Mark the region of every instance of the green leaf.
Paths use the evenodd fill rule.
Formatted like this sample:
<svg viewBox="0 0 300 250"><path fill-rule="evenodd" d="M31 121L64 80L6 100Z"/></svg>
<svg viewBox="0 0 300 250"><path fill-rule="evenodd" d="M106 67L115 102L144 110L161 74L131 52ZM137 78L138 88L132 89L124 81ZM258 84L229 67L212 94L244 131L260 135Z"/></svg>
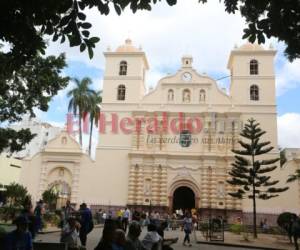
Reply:
<svg viewBox="0 0 300 250"><path fill-rule="evenodd" d="M88 37L90 33L88 30L83 30L82 32L83 36Z"/></svg>
<svg viewBox="0 0 300 250"><path fill-rule="evenodd" d="M81 27L85 29L88 29L92 27L92 25L90 24L91 23L85 22L81 24Z"/></svg>
<svg viewBox="0 0 300 250"><path fill-rule="evenodd" d="M121 15L121 9L119 5L118 4L114 4L114 8L117 14L120 15Z"/></svg>
<svg viewBox="0 0 300 250"><path fill-rule="evenodd" d="M56 32L53 36L52 42L53 41L54 42L58 40L58 36L59 37L57 33Z"/></svg>
<svg viewBox="0 0 300 250"><path fill-rule="evenodd" d="M255 34L252 34L249 38L249 42L254 43L256 39L256 38Z"/></svg>
<svg viewBox="0 0 300 250"><path fill-rule="evenodd" d="M62 35L61 41L59 42L64 43L65 41L65 35Z"/></svg>
<svg viewBox="0 0 300 250"><path fill-rule="evenodd" d="M80 52L83 52L86 48L86 44L84 43L83 42L80 46Z"/></svg>
<svg viewBox="0 0 300 250"><path fill-rule="evenodd" d="M261 43L265 43L265 38L262 32L258 34L258 43L261 44Z"/></svg>
<svg viewBox="0 0 300 250"><path fill-rule="evenodd" d="M60 22L59 26L62 27L68 24L71 19L71 15L67 15L63 17Z"/></svg>
<svg viewBox="0 0 300 250"><path fill-rule="evenodd" d="M100 41L100 38L96 37L93 37L89 39L89 42L94 44Z"/></svg>
<svg viewBox="0 0 300 250"><path fill-rule="evenodd" d="M79 1L81 2L78 2L79 8L82 10L84 10L86 5L85 4L83 1Z"/></svg>
<svg viewBox="0 0 300 250"><path fill-rule="evenodd" d="M83 21L86 19L86 15L84 13L80 12L78 12L78 18Z"/></svg>
<svg viewBox="0 0 300 250"><path fill-rule="evenodd" d="M91 59L93 58L93 51L92 47L88 47L88 52L90 60Z"/></svg>
<svg viewBox="0 0 300 250"><path fill-rule="evenodd" d="M168 5L172 6L176 4L177 2L177 0L166 0L168 4Z"/></svg>

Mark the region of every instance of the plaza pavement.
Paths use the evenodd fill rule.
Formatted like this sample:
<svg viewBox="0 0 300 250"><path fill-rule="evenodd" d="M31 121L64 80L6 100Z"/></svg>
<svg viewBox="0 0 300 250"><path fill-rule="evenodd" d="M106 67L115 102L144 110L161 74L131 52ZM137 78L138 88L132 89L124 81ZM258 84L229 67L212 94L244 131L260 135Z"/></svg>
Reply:
<svg viewBox="0 0 300 250"><path fill-rule="evenodd" d="M288 244L286 239L280 238L273 238L273 236L263 235L259 235L259 240L255 242L252 241L248 242L242 242L242 235L234 235L230 233L225 233L225 243L230 244L235 244L248 245L251 247L237 247L218 245L212 245L200 243L201 244L195 243L198 241L204 241L204 239L198 231L196 235L191 235L191 240L192 246L190 247L182 245L184 234L181 230L176 230L172 231L165 231L165 238L171 238L178 237L179 239L177 243L171 246L176 250L228 250L232 249L239 250L247 250L256 245L260 246L262 248L255 248L258 249L264 249L268 248L281 249L286 249L290 250L294 249L292 245ZM102 234L102 228L97 227L88 235L87 250L93 250L99 241ZM36 241L49 242L59 242L60 234L58 231L53 233L48 233L42 234L37 237ZM146 229L144 229L139 239L142 239L146 233Z"/></svg>

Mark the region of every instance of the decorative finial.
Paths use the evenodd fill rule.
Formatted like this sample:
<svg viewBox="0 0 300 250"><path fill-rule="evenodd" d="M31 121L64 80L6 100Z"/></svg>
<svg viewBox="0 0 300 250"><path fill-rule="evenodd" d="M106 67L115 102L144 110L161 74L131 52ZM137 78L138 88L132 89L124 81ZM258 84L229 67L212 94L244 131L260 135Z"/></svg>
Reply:
<svg viewBox="0 0 300 250"><path fill-rule="evenodd" d="M272 42L271 44L270 42L269 49L274 49Z"/></svg>
<svg viewBox="0 0 300 250"><path fill-rule="evenodd" d="M131 45L132 43L132 42L130 38L127 38L125 41L126 46L127 45Z"/></svg>

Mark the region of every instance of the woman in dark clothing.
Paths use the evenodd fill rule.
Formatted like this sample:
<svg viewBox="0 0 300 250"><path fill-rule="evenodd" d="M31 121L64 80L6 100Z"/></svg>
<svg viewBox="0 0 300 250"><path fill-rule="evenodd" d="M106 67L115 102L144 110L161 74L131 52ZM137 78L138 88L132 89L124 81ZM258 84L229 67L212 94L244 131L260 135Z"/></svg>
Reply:
<svg viewBox="0 0 300 250"><path fill-rule="evenodd" d="M116 228L116 223L114 220L110 219L106 219L105 222L103 230L101 239L97 246L96 246L95 250L112 250L112 245L114 238L114 234L117 227Z"/></svg>
<svg viewBox="0 0 300 250"><path fill-rule="evenodd" d="M34 239L36 234L36 220L33 212L33 208L31 202L26 202L28 203L24 204L24 208L21 213L21 215L25 217L28 221L28 230L31 234L33 240Z"/></svg>

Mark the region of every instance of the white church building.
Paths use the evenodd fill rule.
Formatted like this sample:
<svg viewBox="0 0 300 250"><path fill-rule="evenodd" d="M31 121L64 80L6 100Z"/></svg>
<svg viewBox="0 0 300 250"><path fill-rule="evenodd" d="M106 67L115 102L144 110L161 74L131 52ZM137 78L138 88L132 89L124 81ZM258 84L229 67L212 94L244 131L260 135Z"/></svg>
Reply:
<svg viewBox="0 0 300 250"><path fill-rule="evenodd" d="M20 182L25 185L35 199L39 199L44 190L53 187L60 191L62 199L69 199L75 204L86 202L92 207L106 207L115 208L128 206L137 209L153 209L168 211L181 208L196 208L204 215L212 213L230 218L246 215L253 210L251 200L237 200L226 194L235 190L227 182L234 156L231 150L239 147L238 141L240 131L249 118L254 118L259 122L262 129L267 131L263 139L270 142L274 148L266 157L273 158L279 156L277 136L277 118L275 86L274 57L277 51L252 44L246 44L230 52L227 67L230 71L231 77L229 93L219 88L215 80L208 76L199 74L193 66L193 57L184 55L181 59L181 67L173 74L160 79L155 89L147 93L146 89L145 76L149 66L145 52L136 48L128 38L124 44L113 51L104 52L106 62L103 83L103 100L98 142L95 161L83 153L78 143L65 132L60 133L57 137L48 142L44 149L35 155L24 160ZM289 184L290 189L276 198L266 201L258 201L258 213L264 216L278 214L284 211L298 212L300 208L300 190L299 181ZM300 167L300 151L296 149L287 149L288 162L284 168L278 167L272 174L274 178L280 180L279 187L286 186L287 177Z"/></svg>

